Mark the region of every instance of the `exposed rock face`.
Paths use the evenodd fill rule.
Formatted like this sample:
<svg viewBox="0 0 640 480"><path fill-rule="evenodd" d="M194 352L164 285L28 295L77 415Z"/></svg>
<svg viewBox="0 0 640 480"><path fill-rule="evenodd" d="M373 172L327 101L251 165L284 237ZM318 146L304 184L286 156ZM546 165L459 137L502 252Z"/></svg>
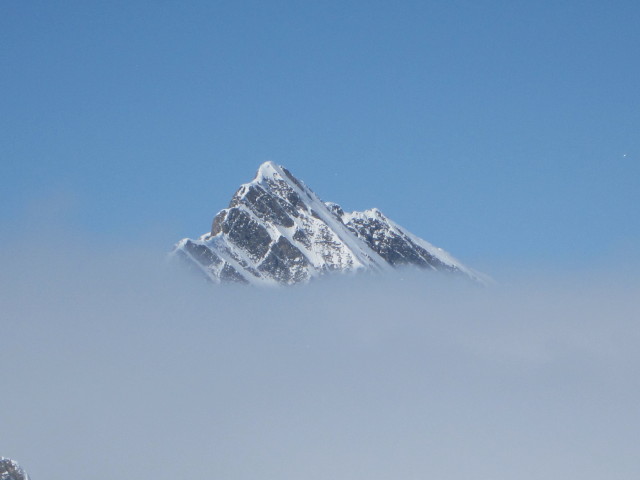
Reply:
<svg viewBox="0 0 640 480"><path fill-rule="evenodd" d="M401 228L376 209L347 213L337 204L322 202L315 193L286 169L267 161L259 169L254 180L241 186L234 195L228 207L217 214L213 221L211 231L196 240L182 239L174 248L173 253L214 282L233 282L257 284L293 284L307 281L316 276L333 271L383 271L405 265L463 274L480 281L480 275L465 267L447 253Z"/></svg>
<svg viewBox="0 0 640 480"><path fill-rule="evenodd" d="M411 235L403 231L376 209L368 210L364 212L340 213L341 209L335 212L349 228L392 266L413 265L425 268L433 267L440 270L455 271L457 266L450 263L446 263L423 247L418 244L420 239L412 240Z"/></svg>
<svg viewBox="0 0 640 480"><path fill-rule="evenodd" d="M0 480L29 480L28 475L24 471L16 462L6 458L0 458Z"/></svg>

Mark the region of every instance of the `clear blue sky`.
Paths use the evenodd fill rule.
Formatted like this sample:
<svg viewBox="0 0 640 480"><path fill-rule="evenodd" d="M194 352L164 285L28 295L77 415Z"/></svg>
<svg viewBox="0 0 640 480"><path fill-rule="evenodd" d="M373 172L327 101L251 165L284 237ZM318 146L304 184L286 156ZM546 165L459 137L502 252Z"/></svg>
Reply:
<svg viewBox="0 0 640 480"><path fill-rule="evenodd" d="M640 1L279 2L43 1L0 1L0 212L3 235L26 219L41 226L62 217L76 232L122 242L153 238L154 248L170 248L172 241L206 232L216 211L225 207L238 184L249 180L260 163L269 159L286 166L324 198L354 210L377 206L395 221L473 265L557 263L568 266L585 265L597 258L639 254L640 229Z"/></svg>

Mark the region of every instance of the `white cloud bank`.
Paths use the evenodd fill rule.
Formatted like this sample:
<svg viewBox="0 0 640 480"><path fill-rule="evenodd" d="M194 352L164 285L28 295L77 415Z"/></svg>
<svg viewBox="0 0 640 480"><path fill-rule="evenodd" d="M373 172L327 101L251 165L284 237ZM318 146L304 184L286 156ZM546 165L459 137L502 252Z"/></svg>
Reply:
<svg viewBox="0 0 640 480"><path fill-rule="evenodd" d="M177 478L318 480L367 479L630 479L640 475L640 375L639 281L605 276L592 280L539 280L481 290L437 277L408 275L403 279L340 279L306 287L267 291L244 288L211 288L164 267L147 255L59 251L31 243L4 255L0 288L2 392L0 396L0 455L16 458L35 480L134 478L144 480L173 480Z"/></svg>

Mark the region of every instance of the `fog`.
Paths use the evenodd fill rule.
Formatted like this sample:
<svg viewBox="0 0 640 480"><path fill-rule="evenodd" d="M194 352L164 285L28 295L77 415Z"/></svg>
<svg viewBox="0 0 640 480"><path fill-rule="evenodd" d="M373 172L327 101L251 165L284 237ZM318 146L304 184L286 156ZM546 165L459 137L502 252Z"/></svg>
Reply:
<svg viewBox="0 0 640 480"><path fill-rule="evenodd" d="M212 287L166 263L160 254L102 248L97 252L70 242L58 249L42 238L4 250L0 288L2 393L0 397L0 454L18 460L34 480L129 478L155 480L186 478L317 480L336 479L635 479L640 471L639 280L631 274L621 278L614 273L520 275L484 289L444 276L402 272L392 278L370 277L338 278L287 289Z"/></svg>

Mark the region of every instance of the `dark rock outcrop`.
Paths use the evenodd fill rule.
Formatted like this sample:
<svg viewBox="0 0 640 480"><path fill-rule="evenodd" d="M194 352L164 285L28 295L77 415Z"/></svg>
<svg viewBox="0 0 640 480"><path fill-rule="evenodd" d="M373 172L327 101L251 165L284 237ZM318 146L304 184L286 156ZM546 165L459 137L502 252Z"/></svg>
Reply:
<svg viewBox="0 0 640 480"><path fill-rule="evenodd" d="M0 458L0 480L29 480L28 476L25 472L16 462L11 460L7 458Z"/></svg>

